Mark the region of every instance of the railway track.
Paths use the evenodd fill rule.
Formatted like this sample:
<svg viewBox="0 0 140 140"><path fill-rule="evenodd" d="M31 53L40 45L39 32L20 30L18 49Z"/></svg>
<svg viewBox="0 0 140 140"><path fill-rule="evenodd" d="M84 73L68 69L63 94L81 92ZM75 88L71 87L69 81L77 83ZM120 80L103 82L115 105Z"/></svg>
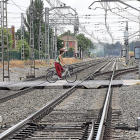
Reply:
<svg viewBox="0 0 140 140"><path fill-rule="evenodd" d="M33 123L33 125L40 120L45 116L51 112L55 106L61 103L61 102L75 91L78 89L76 89L77 85L75 85L64 93L58 98L54 100L50 103L45 106L41 109L30 116L21 122L14 126L10 128L1 134L0 135L0 139L6 139L10 136L11 138L9 139L20 139L20 138L22 139L30 135L31 133L29 132L32 132L37 129L34 129L39 127L34 126L36 127L32 126ZM87 137L87 128L91 127L88 125L92 125L90 120L90 122L88 124L86 121L86 124L82 124L82 127L84 134L82 137ZM92 75L96 73L97 73L109 63L111 62L107 62L106 64L98 69L93 73L92 73L87 77L80 82L82 82L89 78ZM16 133L14 132L18 130L20 130L20 132L16 132ZM83 130L83 125L84 126L87 126L85 127L84 128ZM30 129L33 128L32 130ZM12 134L12 138L11 136Z"/></svg>
<svg viewBox="0 0 140 140"><path fill-rule="evenodd" d="M97 75L97 77L103 75L111 76L110 81L108 88L108 90L105 98L104 103L100 111L100 113L98 117L98 119L94 120L94 122L91 129L90 134L88 138L88 140L99 140L103 139L104 140L114 139L117 137L113 137L111 132L113 131L114 133L115 126L115 122L118 122L119 118L120 114L121 116L121 111L118 109L112 109L112 106L113 102L116 102L117 98L113 96L114 88L112 86L112 81L118 77L119 76L127 73L139 71L137 67L126 69L124 69L116 70L116 63L113 71L110 71L97 74L96 76L90 77L90 79L94 79ZM113 125L112 123L113 121ZM106 79L106 76L105 77Z"/></svg>
<svg viewBox="0 0 140 140"><path fill-rule="evenodd" d="M110 118L106 118L106 116L108 117L113 116L111 111L110 110L110 105L112 94L111 94L113 90L111 86L111 83L113 79L127 72L137 71L136 67L128 69L115 70L116 66L115 64L114 66L114 70L112 71L107 72L101 71L106 66L111 63L109 62L103 66L99 69L93 73L89 75L83 81L87 80L88 79L93 79L98 76L108 74L108 78L111 77L109 88L101 89L102 91L100 92L104 92L104 97L102 93L102 99L97 100L97 102L101 104L95 109L87 109L86 111L77 109L71 110L70 109L70 108L66 111L65 106L68 102L70 98L69 97L75 93L80 93L79 89L76 89L76 85L65 92L62 96L55 100L54 100L49 104L24 120L11 128L4 132L0 135L0 139L21 139L31 140L36 139L40 140L43 139L70 139L68 138L75 139L87 140L97 139L97 140L102 138L107 139L111 137L110 134L111 129L110 131L111 126L110 122ZM115 112L113 109L114 116L118 115L120 112L115 110ZM85 95L87 99L87 89L84 94ZM94 88L92 92L97 92ZM102 119L103 115L104 113L105 115L104 119ZM71 100L76 99L72 97L71 96ZM71 107L74 108L75 104ZM67 102L64 105L63 102ZM84 106L82 104L82 102L80 106ZM107 107L104 107L104 103L105 105ZM90 100L90 96L88 99ZM105 121L108 120L108 122ZM103 129L106 128L105 130Z"/></svg>
<svg viewBox="0 0 140 140"><path fill-rule="evenodd" d="M37 85L35 86L33 86L23 90L14 92L9 91L9 94L8 92L5 94L1 94L0 97L0 103L1 103L5 102L9 100L17 97L32 91L35 90ZM93 61L91 61L85 65L85 64L80 67L79 70L77 70L79 66L79 64L75 66L77 67L73 70L78 73L79 73L83 71L88 69L89 68L97 65L106 61L108 60L106 59L102 60L98 60L98 61L93 63ZM38 77L33 79L27 80L30 81L35 81L39 79L45 78L45 76L40 76L42 77ZM45 82L47 81L42 81L42 83Z"/></svg>

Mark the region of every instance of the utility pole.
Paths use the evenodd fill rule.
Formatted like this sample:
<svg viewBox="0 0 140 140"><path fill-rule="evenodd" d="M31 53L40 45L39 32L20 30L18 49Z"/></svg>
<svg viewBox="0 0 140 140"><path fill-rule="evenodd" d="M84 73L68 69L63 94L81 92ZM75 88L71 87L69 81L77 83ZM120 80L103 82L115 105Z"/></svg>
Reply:
<svg viewBox="0 0 140 140"><path fill-rule="evenodd" d="M35 76L35 55L34 50L35 52L34 47L34 30L33 23L34 19L33 6L31 5L29 9L30 17L30 74L29 78L34 78Z"/></svg>
<svg viewBox="0 0 140 140"><path fill-rule="evenodd" d="M39 52L39 59L41 62L42 58L42 40L41 27L41 20L40 18L39 27L39 34L38 38Z"/></svg>
<svg viewBox="0 0 140 140"><path fill-rule="evenodd" d="M24 52L24 16L22 12L21 15L21 60L23 61L25 57Z"/></svg>
<svg viewBox="0 0 140 140"><path fill-rule="evenodd" d="M139 43L140 41L140 10L139 12ZM140 58L139 60L139 80L140 78ZM139 53L140 53L140 52L139 51Z"/></svg>
<svg viewBox="0 0 140 140"><path fill-rule="evenodd" d="M0 28L1 26L0 31L0 43L1 41L0 50L0 60L2 61L3 65L3 82L6 79L10 80L10 76L9 65L9 52L8 37L8 32L7 27L8 29L7 25L8 27L7 22L7 0L2 0L4 1L0 1L0 25L1 23ZM6 76L5 74L5 69L8 69L6 70L7 72ZM6 34L4 34L4 30L6 30ZM6 41L6 43L3 42Z"/></svg>
<svg viewBox="0 0 140 140"><path fill-rule="evenodd" d="M54 28L53 31L53 35L52 33L53 37L53 59L55 59L55 39L54 32Z"/></svg>
<svg viewBox="0 0 140 140"><path fill-rule="evenodd" d="M50 65L50 60L49 47L49 8L45 8L45 53L46 65L47 63L47 57L48 59L48 65Z"/></svg>
<svg viewBox="0 0 140 140"><path fill-rule="evenodd" d="M129 47L128 42L129 40L128 39L129 35L128 30L128 20L126 23L126 28L124 34L124 40L125 44L124 42L125 46L125 50L126 52L125 61L126 65L130 64L129 63Z"/></svg>
<svg viewBox="0 0 140 140"><path fill-rule="evenodd" d="M53 43L53 36L54 36L52 31L51 42L51 55L52 55L51 59L53 59L53 50L54 52Z"/></svg>
<svg viewBox="0 0 140 140"><path fill-rule="evenodd" d="M57 49L57 27L55 27L55 59L56 61Z"/></svg>

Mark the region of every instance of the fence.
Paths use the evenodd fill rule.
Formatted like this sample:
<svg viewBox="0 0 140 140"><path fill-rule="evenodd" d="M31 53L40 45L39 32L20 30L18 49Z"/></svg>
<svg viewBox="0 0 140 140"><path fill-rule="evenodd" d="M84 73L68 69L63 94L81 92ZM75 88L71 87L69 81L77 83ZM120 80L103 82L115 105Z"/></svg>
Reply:
<svg viewBox="0 0 140 140"><path fill-rule="evenodd" d="M9 60L21 60L21 53L19 52L14 51L10 51L9 54ZM35 59L39 59L39 53L37 52L35 52ZM28 55L26 59L30 58L28 57Z"/></svg>
<svg viewBox="0 0 140 140"><path fill-rule="evenodd" d="M16 51L10 51L9 54L9 60L21 60L21 53ZM63 57L65 58L69 58L74 57L74 52L65 52L65 53ZM35 59L38 60L39 58L39 53L37 52L35 52ZM44 54L43 57L44 58L45 58ZM27 57L26 59L28 59Z"/></svg>
<svg viewBox="0 0 140 140"><path fill-rule="evenodd" d="M70 52L69 51L65 52L65 53L63 57L65 58L68 57L69 58L74 57L74 52Z"/></svg>

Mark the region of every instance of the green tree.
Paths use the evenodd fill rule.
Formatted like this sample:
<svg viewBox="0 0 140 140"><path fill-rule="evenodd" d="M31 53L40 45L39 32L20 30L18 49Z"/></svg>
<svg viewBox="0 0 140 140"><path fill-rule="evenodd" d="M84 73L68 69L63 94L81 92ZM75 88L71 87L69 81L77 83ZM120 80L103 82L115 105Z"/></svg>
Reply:
<svg viewBox="0 0 140 140"><path fill-rule="evenodd" d="M90 39L84 36L86 35L83 34L79 34L79 36L78 34L76 38L78 39L78 47L82 48L84 52L87 48L91 48L94 49L94 45Z"/></svg>
<svg viewBox="0 0 140 140"><path fill-rule="evenodd" d="M59 39L61 38L59 36L57 39L57 49L58 51L62 48L64 47L63 40Z"/></svg>
<svg viewBox="0 0 140 140"><path fill-rule="evenodd" d="M9 48L12 48L13 42L12 35L13 34L9 33L9 30L4 30L4 35L6 35L8 31L8 43ZM4 44L7 45L7 39L5 37L4 40ZM1 45L1 41L0 43Z"/></svg>
<svg viewBox="0 0 140 140"><path fill-rule="evenodd" d="M74 52L74 47L70 47L68 51L70 52Z"/></svg>
<svg viewBox="0 0 140 140"><path fill-rule="evenodd" d="M26 9L26 14L27 18L24 19L24 22L27 28L28 33L30 33L30 11L29 13L30 6L33 6L34 18L34 25L33 23L34 31L34 45L35 49L38 49L38 42L39 28L39 23L41 22L43 27L42 28L43 32L45 31L44 28L45 30L44 25L43 16L42 16L43 14L44 4L42 0L36 0L34 1L32 0L31 4L27 10Z"/></svg>
<svg viewBox="0 0 140 140"><path fill-rule="evenodd" d="M29 46L27 42L25 40L24 42L24 47L25 59L28 59L29 57ZM20 39L17 43L17 51L21 52L21 41Z"/></svg>
<svg viewBox="0 0 140 140"><path fill-rule="evenodd" d="M65 35L74 36L73 32L72 34L70 30L68 30L68 31L60 35L60 37L67 36Z"/></svg>
<svg viewBox="0 0 140 140"><path fill-rule="evenodd" d="M24 32L24 38L29 45L29 31L28 33L25 29ZM21 30L19 28L15 34L17 38L18 35L18 39L21 40Z"/></svg>

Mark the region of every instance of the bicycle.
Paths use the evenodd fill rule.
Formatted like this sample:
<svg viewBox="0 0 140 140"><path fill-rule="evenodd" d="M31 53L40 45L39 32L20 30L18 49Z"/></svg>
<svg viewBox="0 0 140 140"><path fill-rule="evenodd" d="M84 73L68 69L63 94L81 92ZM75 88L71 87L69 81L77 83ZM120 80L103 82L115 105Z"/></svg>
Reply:
<svg viewBox="0 0 140 140"><path fill-rule="evenodd" d="M77 74L73 71L73 67L68 67L68 65L66 69L62 74L62 78L66 77L65 78L68 83L74 83L77 79ZM57 75L56 71L49 71L46 75L46 80L50 83L54 83L58 80L60 80L59 76Z"/></svg>

